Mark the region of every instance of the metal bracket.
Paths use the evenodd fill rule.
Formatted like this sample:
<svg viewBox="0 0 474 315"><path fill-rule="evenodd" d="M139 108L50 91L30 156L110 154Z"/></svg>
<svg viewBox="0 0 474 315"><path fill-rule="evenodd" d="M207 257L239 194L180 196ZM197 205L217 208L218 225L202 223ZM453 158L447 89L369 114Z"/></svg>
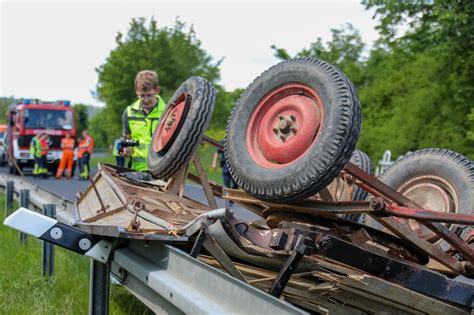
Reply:
<svg viewBox="0 0 474 315"><path fill-rule="evenodd" d="M288 259L285 264L280 271L275 281L269 291L269 295L270 294L276 297L280 297L284 290L291 276L298 266L304 256L311 255L315 247L314 240L306 236L299 234L296 241L293 251ZM275 247L287 242L286 241L287 237L279 237L274 243ZM285 244L283 244L283 248Z"/></svg>
<svg viewBox="0 0 474 315"><path fill-rule="evenodd" d="M200 222L201 228L193 246L190 253L190 257L196 258L203 247L210 253L229 274L238 279L246 283L248 283L247 279L243 275L234 265L230 259L207 230L207 226L204 222Z"/></svg>

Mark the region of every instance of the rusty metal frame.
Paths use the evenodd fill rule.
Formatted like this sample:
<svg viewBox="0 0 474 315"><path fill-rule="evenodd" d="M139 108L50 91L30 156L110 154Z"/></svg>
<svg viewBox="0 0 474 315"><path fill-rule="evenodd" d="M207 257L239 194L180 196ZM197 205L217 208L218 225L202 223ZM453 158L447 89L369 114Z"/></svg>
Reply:
<svg viewBox="0 0 474 315"><path fill-rule="evenodd" d="M389 217L383 218L371 212L370 216L396 235L402 238L407 239L422 249L435 260L447 267L453 270L466 274L468 270L472 269L472 264L474 264L474 250L467 245L459 236L439 223L431 222L425 218L419 218L415 215L415 220L424 225L450 244L453 248L461 253L469 263L461 265L461 262L444 252L436 246L422 239L405 224ZM373 176L368 174L350 162L345 166L345 171L356 178L359 182L355 183L374 196L383 198L387 202L391 201L401 206L408 207L415 213L427 213L420 206L395 190L383 183ZM439 213L436 218L448 221L453 217L452 214L443 213ZM471 215L468 221L474 219Z"/></svg>
<svg viewBox="0 0 474 315"><path fill-rule="evenodd" d="M349 162L343 171L357 180L354 183L374 196L382 198L383 202L382 207L376 208L373 203L370 207L366 204L353 202L334 202L320 201L313 198L290 204L274 204L257 200L244 193L226 189L223 198L228 198L243 204L257 206L256 210L259 211L259 205L264 205L260 214L265 217L266 213L281 209L286 209L301 213L313 215L332 215L343 213L366 213L395 235L412 243L442 265L457 273L467 274L474 269L474 250L456 234L438 222L453 223L467 225L474 225L474 216L459 214L435 212L425 209L380 181L375 177L366 173L355 165ZM437 246L421 238L405 223L395 217L413 219L425 226L448 243L457 251L468 261L462 263L456 258L443 251ZM223 150L223 145L205 135L203 141Z"/></svg>

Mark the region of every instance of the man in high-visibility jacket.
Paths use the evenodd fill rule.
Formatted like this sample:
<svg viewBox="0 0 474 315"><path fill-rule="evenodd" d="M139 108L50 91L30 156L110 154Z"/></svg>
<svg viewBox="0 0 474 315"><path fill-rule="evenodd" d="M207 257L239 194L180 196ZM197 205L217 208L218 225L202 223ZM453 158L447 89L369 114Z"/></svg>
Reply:
<svg viewBox="0 0 474 315"><path fill-rule="evenodd" d="M122 116L123 136L130 139L138 140L140 146L131 148L131 147L124 148L121 154L126 157L131 155L132 165L132 169L136 171L144 171L148 170L147 160L148 152L153 133L158 123L159 119L165 108L166 104L158 94L160 92L158 75L155 71L143 70L138 73L135 79L135 92L139 99L125 109Z"/></svg>
<svg viewBox="0 0 474 315"><path fill-rule="evenodd" d="M61 139L61 143L62 155L58 169L57 168L56 179L60 179L67 165L66 175L68 178L72 178L72 171L74 160L74 148L75 142L74 138L72 138L70 133L67 133L65 137Z"/></svg>
<svg viewBox="0 0 474 315"><path fill-rule="evenodd" d="M39 147L36 148L40 150L40 155L38 167L38 175L42 176L43 177L47 177L48 173L47 162L47 156L49 149L48 137L45 132L42 132L39 138Z"/></svg>
<svg viewBox="0 0 474 315"><path fill-rule="evenodd" d="M34 163L33 176L37 177L40 173L39 172L39 166L41 155L41 149L40 140L42 132L40 132L32 138L30 142L30 156L32 156L34 160Z"/></svg>
<svg viewBox="0 0 474 315"><path fill-rule="evenodd" d="M88 133L85 129L82 133L82 138L79 144L78 153L79 165L80 175L79 173L80 178L85 180L89 179L90 169L90 164L89 164L93 149L94 145L94 142L91 136Z"/></svg>

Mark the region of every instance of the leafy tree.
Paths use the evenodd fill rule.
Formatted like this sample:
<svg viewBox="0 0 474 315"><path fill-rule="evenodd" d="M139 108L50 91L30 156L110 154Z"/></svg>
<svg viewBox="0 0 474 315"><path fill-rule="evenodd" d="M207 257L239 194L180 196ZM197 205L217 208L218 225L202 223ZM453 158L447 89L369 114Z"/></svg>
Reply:
<svg viewBox="0 0 474 315"><path fill-rule="evenodd" d="M333 38L324 45L320 38L298 53L297 56L310 56L322 59L338 66L355 83L362 106L363 124L358 147L376 159L380 157L385 149L391 149L395 156L407 151L430 147L442 147L454 150L467 155L472 158L474 154L474 111L471 106L474 92L474 5L466 1L409 2L405 1L368 1L362 1L367 9L375 9L375 16L379 21L377 28L381 35L366 61L362 57L363 45L357 30L348 25L338 30L332 30ZM275 55L284 60L291 58L285 49L273 47Z"/></svg>
<svg viewBox="0 0 474 315"><path fill-rule="evenodd" d="M10 97L1 97L0 100L0 124L5 124L7 121L7 117L6 117L8 110L9 106L16 101L14 97L12 96Z"/></svg>
<svg viewBox="0 0 474 315"><path fill-rule="evenodd" d="M83 104L75 104L74 107L75 111L76 119L77 137L81 134L83 130L88 129L89 120L88 117L88 106Z"/></svg>
<svg viewBox="0 0 474 315"><path fill-rule="evenodd" d="M223 87L219 85L215 85L217 92L215 109L213 113L212 119L208 128L208 129L218 131L223 135L223 130L224 132L229 117L233 107L235 103L240 96L244 89L237 89L228 93Z"/></svg>
<svg viewBox="0 0 474 315"><path fill-rule="evenodd" d="M112 143L112 141L114 134L111 134L110 131L112 127L111 124L117 124L108 119L106 109L104 109L98 113L90 119L89 126L89 131L92 136L94 140L94 146L101 148L105 148L109 147ZM116 137L120 136L119 134L114 136Z"/></svg>
<svg viewBox="0 0 474 315"><path fill-rule="evenodd" d="M324 45L321 38L310 44L309 48L304 48L293 57L311 57L321 59L337 66L353 81L356 86L362 85L364 80L363 73L363 62L362 54L365 47L359 31L354 28L349 22L347 24L338 29L331 29L332 39ZM282 48L278 48L274 45L270 46L274 51L274 56L282 60L287 60L292 58L286 50Z"/></svg>
<svg viewBox="0 0 474 315"><path fill-rule="evenodd" d="M368 76L366 89L360 91L362 102L371 108L369 115L366 115L360 145L372 153L382 154L382 146L390 148L397 154L425 147L445 147L473 157L474 153L473 139L469 136L473 133L473 121L467 118L472 111L472 100L474 96L474 6L469 1L437 1L433 2L363 1L367 9L375 9L375 17L379 18L378 28L380 35L377 46L372 53L365 72ZM399 30L404 27L406 31L402 34Z"/></svg>
<svg viewBox="0 0 474 315"><path fill-rule="evenodd" d="M116 38L117 47L108 56L105 63L96 69L99 77L96 94L99 99L106 103L106 107L100 115L102 127L94 124L99 118L93 118L93 130L98 130L107 125L106 142L110 143L113 138L121 135L121 117L123 110L135 100L134 81L136 74L141 70L148 69L157 71L160 79L161 95L165 101L171 96L181 83L191 76L201 76L212 82L218 81L220 75L218 67L221 61L214 62L211 56L206 53L201 47L201 43L196 37L192 27L188 28L185 23L177 20L174 27L158 28L156 21L152 18L150 22L146 23L145 17L131 20L129 29L126 35L119 33Z"/></svg>

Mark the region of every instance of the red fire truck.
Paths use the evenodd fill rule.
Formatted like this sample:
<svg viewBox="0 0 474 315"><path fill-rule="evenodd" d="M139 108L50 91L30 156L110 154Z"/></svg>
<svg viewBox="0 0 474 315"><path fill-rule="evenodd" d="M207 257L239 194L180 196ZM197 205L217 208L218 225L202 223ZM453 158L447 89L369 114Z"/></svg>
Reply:
<svg viewBox="0 0 474 315"><path fill-rule="evenodd" d="M19 173L15 163L21 171L25 167L33 167L33 158L30 154L29 148L31 140L38 132L45 131L49 138L50 148L47 157L49 170L55 174L62 153L60 145L62 139L66 133L70 133L74 138L76 135L76 126L74 108L70 106L70 101L43 102L37 99L33 100L26 99L19 103L11 105L7 114L8 127L5 139L8 150L7 154L7 159L10 173L14 174Z"/></svg>

